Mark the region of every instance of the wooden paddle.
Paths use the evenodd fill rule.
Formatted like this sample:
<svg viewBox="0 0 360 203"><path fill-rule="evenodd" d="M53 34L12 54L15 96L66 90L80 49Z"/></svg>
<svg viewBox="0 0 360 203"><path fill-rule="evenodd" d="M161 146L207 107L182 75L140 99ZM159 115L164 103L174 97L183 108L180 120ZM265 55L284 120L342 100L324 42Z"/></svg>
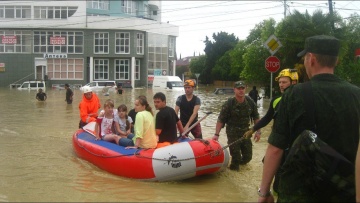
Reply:
<svg viewBox="0 0 360 203"><path fill-rule="evenodd" d="M180 137L183 137L189 132L199 123L203 120L209 115L213 113L211 112L207 112L205 113L206 115L193 124L186 130L182 133Z"/></svg>

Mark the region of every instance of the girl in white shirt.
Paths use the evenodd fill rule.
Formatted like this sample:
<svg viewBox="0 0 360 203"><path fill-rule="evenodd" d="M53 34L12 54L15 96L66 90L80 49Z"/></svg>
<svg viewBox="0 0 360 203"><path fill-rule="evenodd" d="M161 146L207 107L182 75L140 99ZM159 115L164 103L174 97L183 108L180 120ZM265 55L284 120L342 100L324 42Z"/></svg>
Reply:
<svg viewBox="0 0 360 203"><path fill-rule="evenodd" d="M113 132L114 112L114 101L110 99L109 99L105 101L104 105L104 109L102 110L97 118L95 129L95 135L97 140L101 140L100 139L111 142L116 142L114 143L119 144L120 137L114 133Z"/></svg>
<svg viewBox="0 0 360 203"><path fill-rule="evenodd" d="M117 109L118 114L114 119L115 123L115 127L118 135L119 135L122 137L126 137L131 134L131 129L133 121L131 117L127 115L127 106L123 104L121 104Z"/></svg>

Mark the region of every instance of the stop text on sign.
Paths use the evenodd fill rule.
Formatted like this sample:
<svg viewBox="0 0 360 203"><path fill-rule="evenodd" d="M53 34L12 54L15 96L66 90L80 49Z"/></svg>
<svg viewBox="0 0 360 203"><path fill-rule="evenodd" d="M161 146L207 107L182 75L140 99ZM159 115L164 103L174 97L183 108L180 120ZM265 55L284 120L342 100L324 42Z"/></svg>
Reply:
<svg viewBox="0 0 360 203"><path fill-rule="evenodd" d="M280 68L280 61L277 57L273 56L268 57L265 61L265 67L268 71L273 73L279 70Z"/></svg>

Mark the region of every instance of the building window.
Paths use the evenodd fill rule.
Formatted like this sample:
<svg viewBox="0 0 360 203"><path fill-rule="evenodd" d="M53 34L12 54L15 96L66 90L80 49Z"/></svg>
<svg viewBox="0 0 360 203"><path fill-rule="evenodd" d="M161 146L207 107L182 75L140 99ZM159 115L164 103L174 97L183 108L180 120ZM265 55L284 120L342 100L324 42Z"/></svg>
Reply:
<svg viewBox="0 0 360 203"><path fill-rule="evenodd" d="M78 7L74 7L58 6L55 7L51 6L34 6L34 18L37 19L66 19L72 16L76 11Z"/></svg>
<svg viewBox="0 0 360 203"><path fill-rule="evenodd" d="M142 33L137 33L136 36L137 42L136 40L137 44L136 42L136 48L137 54L139 54L143 55L144 53L144 34Z"/></svg>
<svg viewBox="0 0 360 203"><path fill-rule="evenodd" d="M84 64L84 60L82 59L47 59L47 72L49 79L54 80L58 79L65 80L83 80Z"/></svg>
<svg viewBox="0 0 360 203"><path fill-rule="evenodd" d="M129 59L128 59L116 59L115 62L115 79L118 80L129 80L130 61Z"/></svg>
<svg viewBox="0 0 360 203"><path fill-rule="evenodd" d="M87 8L94 9L109 10L109 0L87 0Z"/></svg>
<svg viewBox="0 0 360 203"><path fill-rule="evenodd" d="M97 54L106 54L108 53L109 41L109 33L105 33L101 32L102 33L95 33L94 36L95 36L94 39L95 50L93 51Z"/></svg>
<svg viewBox="0 0 360 203"><path fill-rule="evenodd" d="M124 13L132 15L136 15L137 11L137 8L136 1L132 0L121 0L121 2L122 8Z"/></svg>
<svg viewBox="0 0 360 203"><path fill-rule="evenodd" d="M63 31L34 31L34 53L74 53L78 54L83 53L83 42L84 36L83 32Z"/></svg>
<svg viewBox="0 0 360 203"><path fill-rule="evenodd" d="M175 42L176 38L174 37L169 37L169 57L174 57L175 55Z"/></svg>
<svg viewBox="0 0 360 203"><path fill-rule="evenodd" d="M31 6L0 6L0 18L31 18Z"/></svg>
<svg viewBox="0 0 360 203"><path fill-rule="evenodd" d="M31 51L31 44L32 40L31 31L24 31L18 30L16 31L0 30L0 36L1 40L0 45L0 53L30 53Z"/></svg>
<svg viewBox="0 0 360 203"><path fill-rule="evenodd" d="M135 71L134 75L135 73L135 80L140 80L140 60L138 59L136 59Z"/></svg>
<svg viewBox="0 0 360 203"><path fill-rule="evenodd" d="M129 54L130 52L130 33L126 32L122 32L118 33L115 33L115 53L120 54Z"/></svg>
<svg viewBox="0 0 360 203"><path fill-rule="evenodd" d="M153 33L149 33L148 36L148 75L161 75L164 71L168 74L167 72L169 68L168 67L168 36Z"/></svg>
<svg viewBox="0 0 360 203"><path fill-rule="evenodd" d="M109 60L107 59L95 59L94 62L94 80L108 80L109 78Z"/></svg>

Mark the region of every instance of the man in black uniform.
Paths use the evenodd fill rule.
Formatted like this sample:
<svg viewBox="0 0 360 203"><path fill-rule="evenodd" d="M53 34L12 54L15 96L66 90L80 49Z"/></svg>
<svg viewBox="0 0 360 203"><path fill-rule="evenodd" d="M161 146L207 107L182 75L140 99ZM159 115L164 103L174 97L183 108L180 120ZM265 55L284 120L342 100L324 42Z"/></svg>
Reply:
<svg viewBox="0 0 360 203"><path fill-rule="evenodd" d="M301 132L309 128L307 122L307 118L304 99L300 94L306 93L312 95L313 100L315 124L316 124L315 132L318 138L325 142L340 154L354 164L359 142L360 104L360 89L334 75L334 70L337 63L340 46L339 40L333 37L322 35L307 38L305 42L305 49L297 55L304 58L304 65L311 84L311 89L305 89L303 84L292 86L284 93L280 102L279 111L276 117L273 129L268 139L269 144L266 153L264 162L262 179L258 193L259 197L258 202L268 202L273 201L273 197L270 191L270 186L275 173L279 166L285 149L291 145ZM324 185L321 188L313 183L313 174L308 174L298 173L299 168L283 166L279 184L278 199L279 202L326 202L339 201L337 202L355 201L355 195L350 195L338 192L318 192L321 191L329 191L330 184ZM318 158L311 160L317 163L322 156L315 156ZM311 167L310 163L305 167Z"/></svg>

